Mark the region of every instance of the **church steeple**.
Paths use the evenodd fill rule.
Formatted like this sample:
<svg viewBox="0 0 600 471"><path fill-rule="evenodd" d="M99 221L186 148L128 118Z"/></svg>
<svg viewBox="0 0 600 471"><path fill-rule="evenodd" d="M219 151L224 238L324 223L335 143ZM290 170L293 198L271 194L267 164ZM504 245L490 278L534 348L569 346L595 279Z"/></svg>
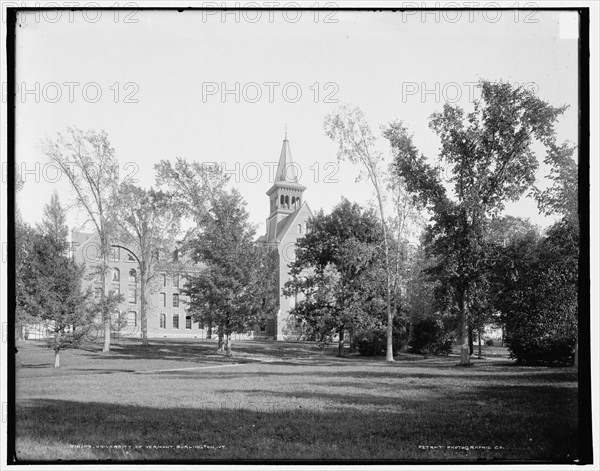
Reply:
<svg viewBox="0 0 600 471"><path fill-rule="evenodd" d="M307 188L299 183L300 167L293 162L286 128L286 131L281 150L277 169L272 187L266 193L270 200L270 212L268 220L270 220L276 216L278 222L302 206L303 192Z"/></svg>
<svg viewBox="0 0 600 471"><path fill-rule="evenodd" d="M277 170L275 177L274 182L282 181L292 183L298 183L298 177L297 166L293 161L286 130L285 136L280 154Z"/></svg>

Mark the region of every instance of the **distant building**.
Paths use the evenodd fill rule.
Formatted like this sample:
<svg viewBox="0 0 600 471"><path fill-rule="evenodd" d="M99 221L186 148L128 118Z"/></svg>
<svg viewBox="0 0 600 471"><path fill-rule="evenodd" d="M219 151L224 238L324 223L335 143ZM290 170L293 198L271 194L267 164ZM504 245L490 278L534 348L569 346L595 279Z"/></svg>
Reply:
<svg viewBox="0 0 600 471"><path fill-rule="evenodd" d="M148 290L146 311L147 317L147 330L149 338L177 337L206 338L207 333L204 328L192 320L185 308L186 297L181 291L187 277L201 268L187 259L174 248L169 260L159 261L155 269L155 273ZM113 317L113 336L141 337L140 298L140 284L137 254L120 241L114 241L111 245L108 266L107 285L109 290L124 295L124 300L118 307ZM101 282L99 276L94 276L93 271L100 262L98 235L73 231L72 235L73 257L79 263L85 262L87 269L86 283L91 283L97 297L101 296Z"/></svg>

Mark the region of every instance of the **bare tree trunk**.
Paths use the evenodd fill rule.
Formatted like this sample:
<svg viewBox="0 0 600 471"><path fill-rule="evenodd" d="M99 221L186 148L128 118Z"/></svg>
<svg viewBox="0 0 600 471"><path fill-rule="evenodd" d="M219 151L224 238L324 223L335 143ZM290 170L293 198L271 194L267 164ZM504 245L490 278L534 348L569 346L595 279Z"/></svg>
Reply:
<svg viewBox="0 0 600 471"><path fill-rule="evenodd" d="M222 352L224 349L224 345L223 338L224 334L223 332L223 328L222 324L218 326L218 346L217 350L218 352Z"/></svg>
<svg viewBox="0 0 600 471"><path fill-rule="evenodd" d="M231 347L231 333L229 329L227 329L225 336L225 351L226 357L230 357L232 356Z"/></svg>
<svg viewBox="0 0 600 471"><path fill-rule="evenodd" d="M211 339L212 335L212 329L213 331L212 322L210 322L208 323L207 332L207 339Z"/></svg>
<svg viewBox="0 0 600 471"><path fill-rule="evenodd" d="M146 269L145 264L140 263L140 318L142 334L142 345L148 346L147 325L146 300Z"/></svg>
<svg viewBox="0 0 600 471"><path fill-rule="evenodd" d="M385 215L383 207L383 201L376 175L371 168L368 168L372 183L374 185L378 201L383 234L385 258L386 280L386 293L387 315L387 336L386 361L391 362L395 361L393 354L393 313L391 307L391 270L389 256L389 247L387 231L385 220Z"/></svg>
<svg viewBox="0 0 600 471"><path fill-rule="evenodd" d="M54 368L59 368L60 366L60 345L62 333L59 329L56 333L54 351L55 351L55 355Z"/></svg>
<svg viewBox="0 0 600 471"><path fill-rule="evenodd" d="M382 204L380 200L380 206L384 236L385 261L386 271L386 287L387 321L387 338L386 361L391 362L395 361L393 354L393 313L391 307L391 287L389 259L389 251L387 233L385 226Z"/></svg>
<svg viewBox="0 0 600 471"><path fill-rule="evenodd" d="M339 334L338 352L338 356L341 357L344 355L344 326L341 326Z"/></svg>
<svg viewBox="0 0 600 471"><path fill-rule="evenodd" d="M461 343L460 360L460 365L470 365L469 346L469 342L468 327L466 311L465 304L465 291L463 287L460 287L459 297L458 302L459 302L460 320L460 339Z"/></svg>
<svg viewBox="0 0 600 471"><path fill-rule="evenodd" d="M103 353L110 351L110 340L111 331L110 312L108 312L108 307L106 304L106 296L107 298L106 288L107 282L106 284L107 268L108 264L107 261L108 251L107 247L106 242L102 242L103 246L101 249L103 253L102 272L101 274L102 278L102 292L101 297L102 307L102 311L104 327L104 336Z"/></svg>
<svg viewBox="0 0 600 471"><path fill-rule="evenodd" d="M469 348L469 354L472 355L474 351L474 344L473 333L473 329L471 325L470 324L468 328Z"/></svg>
<svg viewBox="0 0 600 471"><path fill-rule="evenodd" d="M481 331L479 328L478 333L478 358L482 358L482 346L481 335Z"/></svg>
<svg viewBox="0 0 600 471"><path fill-rule="evenodd" d="M578 368L578 340L577 338L575 346L574 361L574 367L577 368Z"/></svg>

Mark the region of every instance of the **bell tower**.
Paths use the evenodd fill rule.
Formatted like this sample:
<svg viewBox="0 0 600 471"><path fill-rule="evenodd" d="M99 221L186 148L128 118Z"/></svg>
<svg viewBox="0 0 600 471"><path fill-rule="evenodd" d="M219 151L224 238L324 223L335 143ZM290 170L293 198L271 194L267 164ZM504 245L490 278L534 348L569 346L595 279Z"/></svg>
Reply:
<svg viewBox="0 0 600 471"><path fill-rule="evenodd" d="M286 130L280 155L277 169L272 187L266 193L269 198L270 204L270 211L267 220L267 232L266 237L268 242L275 242L279 224L302 206L303 198L303 192L307 188L299 183L297 164L293 162Z"/></svg>

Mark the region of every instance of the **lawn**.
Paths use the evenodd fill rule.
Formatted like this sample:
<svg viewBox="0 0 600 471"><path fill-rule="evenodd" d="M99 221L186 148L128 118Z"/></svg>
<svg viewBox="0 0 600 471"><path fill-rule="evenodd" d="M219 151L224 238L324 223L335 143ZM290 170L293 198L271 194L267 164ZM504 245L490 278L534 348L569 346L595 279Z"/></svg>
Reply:
<svg viewBox="0 0 600 471"><path fill-rule="evenodd" d="M484 350L482 359L473 359L473 367L457 367L457 357L426 358L401 353L394 364L387 364L383 358L336 357L307 343L237 342L231 359L216 353L214 343L195 340L153 340L147 348L135 341L129 340L113 346L109 354L100 353L98 347L61 353L61 369L52 369L53 353L32 340L18 346L16 378L16 453L20 460L210 460L445 460L524 460L570 462L577 457L577 372L571 368L520 367L513 364L498 348Z"/></svg>

